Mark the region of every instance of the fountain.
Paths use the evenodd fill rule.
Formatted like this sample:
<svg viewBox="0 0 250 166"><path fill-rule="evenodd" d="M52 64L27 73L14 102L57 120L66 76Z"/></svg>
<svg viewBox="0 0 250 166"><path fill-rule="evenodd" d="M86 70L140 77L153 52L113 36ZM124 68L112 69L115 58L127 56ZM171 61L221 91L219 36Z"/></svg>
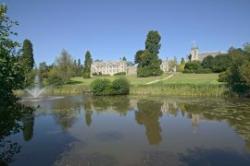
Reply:
<svg viewBox="0 0 250 166"><path fill-rule="evenodd" d="M45 88L41 88L40 83L40 79L38 73L35 77L34 82L34 87L30 89L26 88L28 89L24 89L29 93L29 95L33 97L31 98L36 98L34 99L41 97L41 95L45 90Z"/></svg>
<svg viewBox="0 0 250 166"><path fill-rule="evenodd" d="M34 86L31 88L26 88L25 90L29 95L29 97L23 97L23 100L21 101L29 101L36 102L42 100L51 100L65 98L62 96L48 96L44 97L41 95L45 92L46 88L47 87L43 87L42 89L40 82L40 78L38 74L36 74L34 81Z"/></svg>

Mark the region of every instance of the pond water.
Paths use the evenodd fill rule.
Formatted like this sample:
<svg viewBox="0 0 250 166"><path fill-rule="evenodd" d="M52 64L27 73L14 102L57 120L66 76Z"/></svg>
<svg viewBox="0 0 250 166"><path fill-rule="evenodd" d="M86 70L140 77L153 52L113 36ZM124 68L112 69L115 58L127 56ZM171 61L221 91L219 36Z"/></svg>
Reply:
<svg viewBox="0 0 250 166"><path fill-rule="evenodd" d="M250 101L241 99L203 98L161 97L130 97L123 96L117 97L68 96L49 100L23 101L24 105L37 107L36 111L29 113L24 113L25 115L20 118L18 124L22 125L21 131L11 132L5 131L6 136L1 138L0 151L1 163L12 165L25 166L65 165L104 166L155 166L178 165L240 165L238 166L250 165Z"/></svg>

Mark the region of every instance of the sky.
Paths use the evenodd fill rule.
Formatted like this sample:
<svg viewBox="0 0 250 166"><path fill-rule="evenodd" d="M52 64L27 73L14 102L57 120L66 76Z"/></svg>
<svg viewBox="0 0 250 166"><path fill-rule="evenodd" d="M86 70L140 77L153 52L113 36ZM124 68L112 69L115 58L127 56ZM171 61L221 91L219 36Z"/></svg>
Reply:
<svg viewBox="0 0 250 166"><path fill-rule="evenodd" d="M34 56L37 64L44 61L48 63L53 63L56 57L60 55L62 49L65 49L76 59L80 58L83 62L85 52L89 49L94 59L111 60L117 60L124 56L129 60L133 61L137 50L144 49L146 36L149 30L157 30L161 36L161 47L159 56L163 59L176 57L179 59L188 55L194 41L199 47L201 52L212 51L226 51L230 46L240 47L246 42L250 42L250 0L0 0L8 6L8 16L17 21L21 24L13 29L19 34L14 38L20 42L27 38L33 42Z"/></svg>

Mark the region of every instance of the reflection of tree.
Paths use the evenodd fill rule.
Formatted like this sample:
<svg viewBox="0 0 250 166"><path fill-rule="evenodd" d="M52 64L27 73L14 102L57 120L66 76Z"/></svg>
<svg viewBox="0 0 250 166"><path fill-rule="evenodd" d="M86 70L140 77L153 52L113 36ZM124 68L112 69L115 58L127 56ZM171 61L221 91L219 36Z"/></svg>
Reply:
<svg viewBox="0 0 250 166"><path fill-rule="evenodd" d="M21 147L17 142L13 142L7 138L11 135L13 135L19 132L23 129L24 132L25 128L26 128L24 123L21 123L26 114L33 116L32 114L34 110L32 108L23 106L24 105L19 104L15 98L10 98L6 99L0 99L0 165L6 165L11 162L13 161L13 159L14 155L20 152Z"/></svg>
<svg viewBox="0 0 250 166"><path fill-rule="evenodd" d="M92 103L89 97L86 97L83 104L85 113L85 122L87 126L90 126L92 122L92 116L93 112L92 107Z"/></svg>
<svg viewBox="0 0 250 166"><path fill-rule="evenodd" d="M78 113L80 109L80 105L81 104L73 102L67 100L70 100L66 98L66 100L61 100L55 101L53 110L54 109L53 113L55 117L57 123L60 124L63 129L66 130L71 127L74 123L76 119Z"/></svg>
<svg viewBox="0 0 250 166"><path fill-rule="evenodd" d="M95 111L100 112L110 110L108 111L113 111L117 112L121 115L126 115L130 105L129 100L130 99L126 96L115 96L107 97L109 96L103 97L99 97L101 96L93 97L95 96L91 97L85 98L84 103L85 117L85 121L88 126L91 124L92 120L92 115L93 111Z"/></svg>
<svg viewBox="0 0 250 166"><path fill-rule="evenodd" d="M150 144L159 144L161 141L162 140L161 135L161 131L159 119L162 115L161 108L162 104L163 103L154 101L146 100L141 100L137 102L138 110L139 111L135 112L136 120L139 124L143 124L144 125L146 129L146 133L148 140Z"/></svg>
<svg viewBox="0 0 250 166"><path fill-rule="evenodd" d="M85 111L85 121L87 126L90 126L92 122L92 113L94 112L90 111Z"/></svg>
<svg viewBox="0 0 250 166"><path fill-rule="evenodd" d="M95 110L97 111L101 111L105 110L110 109L114 111L118 112L122 115L126 115L127 112L129 108L129 100L127 96L113 96L109 97L93 97L88 101L92 103Z"/></svg>
<svg viewBox="0 0 250 166"><path fill-rule="evenodd" d="M121 114L119 115L126 115L128 111L130 105L129 100L127 96L117 96L111 100L113 101L112 103L113 109L118 112Z"/></svg>
<svg viewBox="0 0 250 166"><path fill-rule="evenodd" d="M32 139L33 135L33 129L34 121L34 117L32 112L27 112L26 114L25 112L23 119L22 117L23 127L23 136L25 141L28 141Z"/></svg>

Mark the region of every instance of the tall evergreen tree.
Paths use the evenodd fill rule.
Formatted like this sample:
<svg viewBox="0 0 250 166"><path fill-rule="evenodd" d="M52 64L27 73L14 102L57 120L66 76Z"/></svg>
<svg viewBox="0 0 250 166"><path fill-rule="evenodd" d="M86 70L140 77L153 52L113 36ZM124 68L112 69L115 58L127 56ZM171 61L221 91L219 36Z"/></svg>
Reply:
<svg viewBox="0 0 250 166"><path fill-rule="evenodd" d="M136 52L135 61L139 63L138 64L137 76L142 77L153 76L157 76L162 74L162 70L160 69L161 61L158 56L159 50L161 46L160 42L161 38L160 34L156 31L149 31L147 35L147 38L145 44L145 49L143 52L141 51Z"/></svg>
<svg viewBox="0 0 250 166"><path fill-rule="evenodd" d="M90 78L91 76L91 67L92 61L91 54L88 50L85 55L84 67L83 76L85 78Z"/></svg>
<svg viewBox="0 0 250 166"><path fill-rule="evenodd" d="M149 51L152 55L157 56L161 47L160 41L161 39L160 33L159 35L158 31L149 31L147 35L147 38L145 44L145 49Z"/></svg>
<svg viewBox="0 0 250 166"><path fill-rule="evenodd" d="M124 56L123 55L122 61L127 61L126 57Z"/></svg>
<svg viewBox="0 0 250 166"><path fill-rule="evenodd" d="M34 63L33 51L33 47L31 41L27 39L25 39L23 43L22 52L23 52L22 55L22 59L21 57L23 65L23 66L25 70L26 73L27 71L27 73L31 71L33 69L35 62Z"/></svg>
<svg viewBox="0 0 250 166"><path fill-rule="evenodd" d="M185 61L183 57L181 59L181 64L185 64Z"/></svg>
<svg viewBox="0 0 250 166"><path fill-rule="evenodd" d="M25 82L25 86L28 86L33 82L35 73L33 72L32 71L32 70L34 66L33 48L31 41L27 39L25 39L23 43L23 44L21 52L22 52L21 57L20 56L22 66L24 70Z"/></svg>
<svg viewBox="0 0 250 166"><path fill-rule="evenodd" d="M78 61L77 65L80 70L81 68L81 60L79 58Z"/></svg>

